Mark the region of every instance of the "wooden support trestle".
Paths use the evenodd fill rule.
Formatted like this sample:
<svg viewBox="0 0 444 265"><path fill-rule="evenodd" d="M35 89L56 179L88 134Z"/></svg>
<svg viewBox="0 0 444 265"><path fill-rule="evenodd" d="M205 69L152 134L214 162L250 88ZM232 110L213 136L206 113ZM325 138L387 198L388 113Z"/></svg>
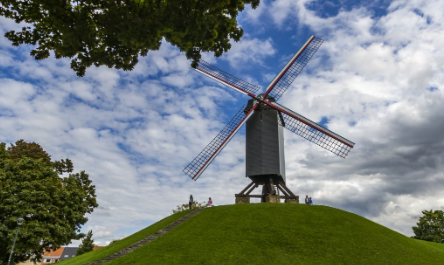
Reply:
<svg viewBox="0 0 444 265"><path fill-rule="evenodd" d="M247 185L241 192L235 195L235 204L242 203L250 203L250 198L261 198L261 202L280 202L281 199L283 199L285 203L299 203L299 196L294 194L290 189L286 186L284 181L279 181L273 185L272 181L266 181L260 184L253 181ZM251 195L250 193L254 190L260 186L258 185L263 185L262 195Z"/></svg>

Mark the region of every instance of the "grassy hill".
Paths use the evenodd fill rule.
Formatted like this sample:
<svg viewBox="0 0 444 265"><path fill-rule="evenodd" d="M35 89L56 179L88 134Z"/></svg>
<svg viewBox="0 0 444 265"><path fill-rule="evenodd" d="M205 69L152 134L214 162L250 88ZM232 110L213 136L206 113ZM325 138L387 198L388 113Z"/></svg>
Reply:
<svg viewBox="0 0 444 265"><path fill-rule="evenodd" d="M289 204L251 204L220 206L206 209L161 237L127 255L105 264L248 264L429 264L444 264L444 244L440 244L416 240L407 237L352 213L325 206ZM80 256L59 264L83 264L91 262ZM118 243L114 243L101 252L97 250L89 254L91 259ZM178 217L174 215L169 217L170 221ZM153 225L161 226L160 222ZM125 239L134 237L137 233Z"/></svg>

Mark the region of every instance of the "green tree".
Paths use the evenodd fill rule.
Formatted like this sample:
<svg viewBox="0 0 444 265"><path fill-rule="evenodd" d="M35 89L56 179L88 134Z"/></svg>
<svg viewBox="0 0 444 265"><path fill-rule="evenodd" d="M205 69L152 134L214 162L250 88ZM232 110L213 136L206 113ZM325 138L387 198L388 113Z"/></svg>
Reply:
<svg viewBox="0 0 444 265"><path fill-rule="evenodd" d="M444 214L442 210L434 210L436 211L431 210L429 211L425 210L421 212L425 215L420 217L417 226L412 227L414 234L413 238L429 241L441 243L444 238Z"/></svg>
<svg viewBox="0 0 444 265"><path fill-rule="evenodd" d="M92 230L91 230L87 233L86 237L83 238L82 242L79 246L79 248L76 253L77 256L88 252L93 251L95 244L94 246L94 241L92 238Z"/></svg>
<svg viewBox="0 0 444 265"><path fill-rule="evenodd" d="M86 213L92 213L94 208L98 206L96 201L95 188L85 171L78 173L72 173L72 162L68 159L61 161L51 161L49 156L37 143L27 143L21 140L7 148L5 143L0 143L0 264L6 264L9 256L17 227L17 219L21 217L25 219L20 228L14 252L14 262L23 261L34 255L37 259L41 259L44 249L51 248L55 249L70 243L72 239L78 239L85 235L79 234L81 226L87 222Z"/></svg>
<svg viewBox="0 0 444 265"><path fill-rule="evenodd" d="M176 209L172 209L173 213L176 213L184 211L189 209L189 204L187 203L184 204L176 206ZM206 208L206 203L205 201L201 203L197 202L198 201L193 201L192 205L192 209Z"/></svg>
<svg viewBox="0 0 444 265"><path fill-rule="evenodd" d="M230 39L237 41L242 37L243 31L237 23L236 17L244 8L245 4L250 4L254 9L258 6L260 0L227 0L221 1L207 0L81 0L0 0L0 15L13 19L18 23L27 21L30 25L22 28L21 32L9 31L5 35L15 47L21 44L39 45L30 53L37 60L48 58L52 49L56 58L68 57L72 59L71 67L79 76L83 76L87 68L93 65L98 66L103 65L125 70L132 70L137 63L139 55L146 56L149 50L158 50L163 39L175 46L186 53L186 57L193 60L192 66L196 67L202 52L212 52L218 57L231 48Z"/></svg>

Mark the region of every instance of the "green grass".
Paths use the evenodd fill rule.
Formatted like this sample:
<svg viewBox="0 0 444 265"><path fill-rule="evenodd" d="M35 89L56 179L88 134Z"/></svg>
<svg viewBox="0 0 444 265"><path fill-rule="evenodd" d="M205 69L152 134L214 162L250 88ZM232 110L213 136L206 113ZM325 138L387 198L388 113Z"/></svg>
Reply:
<svg viewBox="0 0 444 265"><path fill-rule="evenodd" d="M440 244L412 239L357 215L333 208L324 206L289 204L248 204L221 206L206 209L169 232L129 254L105 264L109 265L140 264L277 264L432 264L444 264L444 244ZM79 261L71 264L84 264Z"/></svg>
<svg viewBox="0 0 444 265"><path fill-rule="evenodd" d="M442 243L428 242L430 241L417 240L419 244L424 244L434 248L440 249L440 250L444 251L444 244ZM444 260L443 263L444 265Z"/></svg>
<svg viewBox="0 0 444 265"><path fill-rule="evenodd" d="M444 264L444 248L439 244L414 240L352 213L324 206L285 204L250 204L213 207L205 210L167 234L125 256L106 264L236 264L425 264Z"/></svg>
<svg viewBox="0 0 444 265"><path fill-rule="evenodd" d="M105 247L96 250L91 252L86 253L80 256L65 260L56 264L65 265L72 265L85 264L102 259L115 253L122 249L127 247L156 232L160 229L166 227L183 216L189 213L191 211L189 210L183 212L177 213L165 218L150 226L137 232L132 235L111 244Z"/></svg>

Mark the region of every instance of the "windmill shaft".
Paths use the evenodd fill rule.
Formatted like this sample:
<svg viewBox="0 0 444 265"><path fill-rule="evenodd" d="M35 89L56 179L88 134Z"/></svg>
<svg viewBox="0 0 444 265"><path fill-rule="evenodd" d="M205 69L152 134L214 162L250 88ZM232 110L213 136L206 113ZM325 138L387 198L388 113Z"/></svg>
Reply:
<svg viewBox="0 0 444 265"><path fill-rule="evenodd" d="M298 58L307 47L313 40L316 37L312 36L311 36L303 46L293 57L281 71L273 80L268 86L266 89L266 91L264 94L264 98L267 96L279 81L285 74L292 65Z"/></svg>

